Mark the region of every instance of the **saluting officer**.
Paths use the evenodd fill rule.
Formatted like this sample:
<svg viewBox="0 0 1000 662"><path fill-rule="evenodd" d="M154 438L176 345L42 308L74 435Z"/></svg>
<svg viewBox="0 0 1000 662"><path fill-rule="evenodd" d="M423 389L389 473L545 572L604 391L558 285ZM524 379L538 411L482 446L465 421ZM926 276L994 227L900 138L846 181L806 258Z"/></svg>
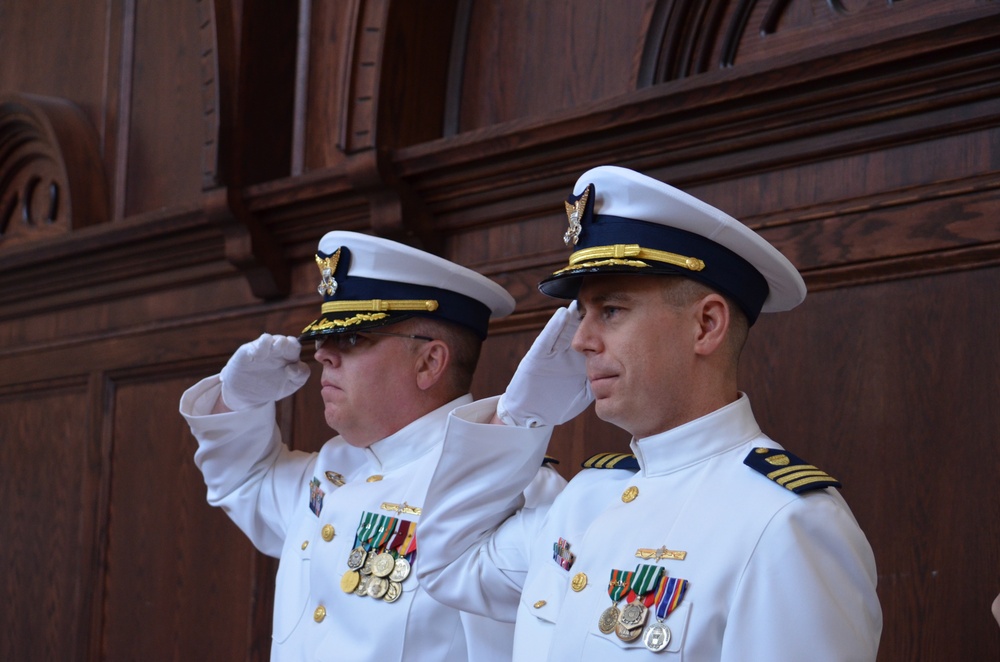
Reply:
<svg viewBox="0 0 1000 662"><path fill-rule="evenodd" d="M208 487L208 502L223 509L261 552L280 559L275 595L272 660L509 660L513 627L447 608L429 597L413 571L428 559L421 540L424 497L440 453L449 410L472 401L469 388L490 319L510 314L514 301L502 287L475 272L425 252L389 240L337 230L322 237L316 257L323 299L321 315L297 337L267 334L239 348L219 374L197 383L182 395L180 408L199 444L195 459ZM315 358L322 368L321 386L327 424L339 433L314 454L292 451L283 443L275 419L275 402L293 393L306 382L311 371L300 359L300 342L315 342ZM539 462L527 496L530 505L548 504L566 482Z"/></svg>
<svg viewBox="0 0 1000 662"><path fill-rule="evenodd" d="M749 329L760 313L791 309L803 300L806 288L798 272L774 247L732 217L670 186L627 169L605 166L583 173L566 205L570 225L564 238L572 250L568 264L540 283L542 293L574 302L557 311L520 364L504 396L459 408L452 415L442 457L426 499L421 545L431 558L417 571L431 595L450 605L502 619L516 618L514 660L680 659L741 661L875 660L882 625L873 552L831 476L797 457L763 434L753 416L748 396L737 389L737 361ZM517 510L518 493L529 481L554 425L573 418L594 400L597 416L632 434L630 448L594 456L547 509Z"/></svg>

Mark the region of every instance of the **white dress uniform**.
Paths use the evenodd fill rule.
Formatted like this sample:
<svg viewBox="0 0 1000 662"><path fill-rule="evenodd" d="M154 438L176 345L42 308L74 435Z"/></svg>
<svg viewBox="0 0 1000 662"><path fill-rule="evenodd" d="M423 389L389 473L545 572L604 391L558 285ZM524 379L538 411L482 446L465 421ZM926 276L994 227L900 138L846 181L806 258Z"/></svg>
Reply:
<svg viewBox="0 0 1000 662"><path fill-rule="evenodd" d="M218 376L203 380L184 393L180 408L199 444L194 460L204 475L210 504L222 507L262 553L281 558L276 582L272 660L392 660L509 660L513 626L465 614L437 602L428 595L413 572L401 583L402 595L394 602L344 592L341 583L363 514L391 515L420 525L424 497L439 457L449 410L472 401L467 395L426 415L396 433L365 448L351 447L338 437L327 442L318 453L291 452L281 440L273 403L234 413L209 414L221 390ZM557 473L538 464L531 488L532 499L546 506L566 483ZM426 552L419 545L412 562L417 569L426 560Z"/></svg>
<svg viewBox="0 0 1000 662"><path fill-rule="evenodd" d="M551 427L517 428L487 424L496 404L490 399L457 409L452 415L441 460L426 499L421 543L430 560L418 570L421 582L434 597L454 607L507 619L516 613L514 660L601 661L635 659L795 662L875 660L881 629L881 612L875 591L876 571L872 550L839 492L829 487L797 495L743 463L756 447L781 449L760 431L744 394L736 402L690 423L631 444L639 470L587 469L576 475L548 509L517 510L518 493L531 478L531 467L545 450ZM661 622L670 634L664 650L649 651L642 635L629 642L599 628L600 617L610 607L609 584L613 570L629 572L648 564L687 584L679 603ZM571 564L554 559L554 548L562 540ZM650 612L640 635L658 622Z"/></svg>

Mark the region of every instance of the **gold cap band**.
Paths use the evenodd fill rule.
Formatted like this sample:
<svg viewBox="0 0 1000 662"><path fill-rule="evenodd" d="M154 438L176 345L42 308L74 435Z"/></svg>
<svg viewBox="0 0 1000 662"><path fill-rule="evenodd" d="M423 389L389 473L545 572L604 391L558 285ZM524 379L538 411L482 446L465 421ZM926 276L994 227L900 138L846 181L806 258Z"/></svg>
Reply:
<svg viewBox="0 0 1000 662"><path fill-rule="evenodd" d="M616 244L614 245L591 247L574 252L569 259L569 266L554 272L553 276L574 269L607 266L649 267L649 265L640 260L645 259L669 264L693 271L702 271L705 267L705 262L698 258L689 257L654 249L643 248L637 244Z"/></svg>
<svg viewBox="0 0 1000 662"><path fill-rule="evenodd" d="M391 311L435 311L438 307L438 300L392 300L372 299L370 300L336 301L330 301L323 303L321 309L324 314L341 312L364 311L380 312Z"/></svg>

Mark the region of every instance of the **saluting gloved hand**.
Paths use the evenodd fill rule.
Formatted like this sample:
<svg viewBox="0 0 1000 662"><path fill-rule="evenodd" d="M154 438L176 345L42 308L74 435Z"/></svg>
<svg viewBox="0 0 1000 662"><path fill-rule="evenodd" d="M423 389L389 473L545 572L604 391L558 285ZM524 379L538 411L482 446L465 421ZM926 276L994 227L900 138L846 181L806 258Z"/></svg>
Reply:
<svg viewBox="0 0 1000 662"><path fill-rule="evenodd" d="M241 346L228 361L220 375L222 386L221 394L223 402L234 411L245 409L282 399L293 393L305 384L310 374L308 366L299 360L301 345L296 337L264 334L257 339Z"/></svg>
<svg viewBox="0 0 1000 662"><path fill-rule="evenodd" d="M549 426L564 423L581 413L594 399L587 379L584 355L571 348L571 342L581 320L574 301L568 306L557 310L536 339L520 363L506 391L498 401L497 416L506 423L524 427Z"/></svg>

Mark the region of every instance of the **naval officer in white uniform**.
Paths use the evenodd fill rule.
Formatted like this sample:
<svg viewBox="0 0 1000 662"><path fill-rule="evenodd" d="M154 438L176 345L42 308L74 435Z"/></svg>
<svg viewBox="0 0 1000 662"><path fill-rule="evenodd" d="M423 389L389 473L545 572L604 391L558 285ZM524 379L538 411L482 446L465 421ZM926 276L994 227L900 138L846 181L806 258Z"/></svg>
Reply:
<svg viewBox="0 0 1000 662"><path fill-rule="evenodd" d="M430 594L451 606L516 621L514 660L601 661L630 659L749 662L872 661L876 656L882 625L873 552L831 476L787 451L760 431L747 395L737 389L737 361L749 328L760 313L787 310L802 302L806 289L798 272L774 247L730 216L670 186L630 170L605 166L583 173L566 205L569 224L564 239L572 251L567 265L540 283L541 292L573 303L557 311L524 358L504 395L453 411L441 460L426 499L421 543L431 558L417 572ZM548 508L521 509L520 493L545 449L552 426L573 418L594 400L597 416L632 434L631 445L592 458Z"/></svg>
<svg viewBox="0 0 1000 662"><path fill-rule="evenodd" d="M305 328L300 337L264 335L238 349L219 375L205 379L184 393L179 406L199 444L195 459L208 487L208 502L223 509L261 552L280 558L274 605L272 660L349 660L354 661L509 660L514 626L459 612L430 598L413 572L427 559L420 542L423 500L439 456L449 410L472 401L469 387L490 319L510 314L515 302L502 287L473 271L414 248L363 234L335 231L322 237L316 258L323 300L321 316ZM316 453L292 451L283 443L275 418L275 403L304 385L310 370L300 359L300 341L316 345L315 358L322 367L321 385L327 423L339 433ZM547 505L566 482L539 462L525 496L530 505Z"/></svg>

